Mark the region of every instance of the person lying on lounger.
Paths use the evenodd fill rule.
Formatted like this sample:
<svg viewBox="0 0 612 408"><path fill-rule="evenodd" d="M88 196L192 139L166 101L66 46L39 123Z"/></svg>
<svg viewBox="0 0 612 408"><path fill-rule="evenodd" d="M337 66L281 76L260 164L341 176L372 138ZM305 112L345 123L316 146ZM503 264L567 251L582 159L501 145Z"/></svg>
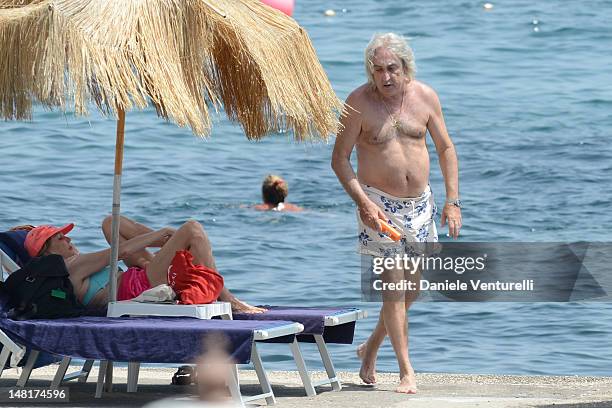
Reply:
<svg viewBox="0 0 612 408"><path fill-rule="evenodd" d="M177 230L167 227L155 231L126 217L121 217L119 236L120 234L119 257L128 267L127 271L118 273L117 288L117 300L126 300L134 298L144 291L161 284L167 284L167 272L176 251L188 249L194 257L194 262L216 270L210 242L201 224L192 220L186 222ZM110 270L110 248L97 252L81 254L67 235L74 227L73 223L60 227L45 225L34 228L29 231L24 244L26 249L31 256L42 256L52 254L59 254L64 258L77 298L89 308L98 308L106 306L108 299L108 282ZM225 286L219 297L220 301L230 302L233 310L237 312L259 313L265 310L248 304L235 297ZM111 241L111 216L104 218L102 229L107 241ZM160 247L155 255L145 249L149 247Z"/></svg>

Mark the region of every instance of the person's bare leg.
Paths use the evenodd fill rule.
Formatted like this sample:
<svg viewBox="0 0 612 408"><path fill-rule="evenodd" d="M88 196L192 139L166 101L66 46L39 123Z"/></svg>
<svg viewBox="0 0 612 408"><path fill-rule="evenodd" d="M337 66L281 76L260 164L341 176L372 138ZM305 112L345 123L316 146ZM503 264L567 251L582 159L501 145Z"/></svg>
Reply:
<svg viewBox="0 0 612 408"><path fill-rule="evenodd" d="M405 319L402 331L405 335L406 339L406 345L405 349L406 353L407 371L402 371L400 362L400 383L395 392L413 394L417 392L416 376L409 358L409 308L418 297L419 293L420 275L421 276L420 270L416 270L413 274L408 269L404 273L404 279L405 279L414 283L416 290L409 290L405 292L404 297L405 312L404 313Z"/></svg>
<svg viewBox="0 0 612 408"><path fill-rule="evenodd" d="M384 339L385 332L389 335L398 363L400 371L400 384L395 391L405 393L417 393L414 371L409 360L407 325L407 310L418 295L418 291L383 291L383 305L377 326L365 345L364 357L361 374L365 381L375 376L375 365L377 352ZM399 270L388 270L381 275L384 283L396 283L403 279L415 282L417 289L420 274L411 274L407 271Z"/></svg>
<svg viewBox="0 0 612 408"><path fill-rule="evenodd" d="M408 345L406 329L406 314L404 298L404 293L396 291L385 291L383 294L383 304L381 312L383 316L385 328L388 334L398 362L400 373L400 387L402 384L402 379L407 378L412 371L408 355ZM399 282L403 277L403 271L399 270L389 270L382 273L383 283ZM400 391L399 388L395 391Z"/></svg>
<svg viewBox="0 0 612 408"><path fill-rule="evenodd" d="M378 321L373 331L366 341L357 347L357 355L362 361L360 372L361 379L367 384L372 384L376 382L376 363L378 350L386 338L387 332L385 325L384 316L381 309ZM407 312L411 304L418 296L418 282L420 275L413 275L408 271L404 271L404 279L412 281L416 284L417 291L406 291L404 299L405 305L405 309ZM400 292L397 296L397 302L402 301L401 294L405 292Z"/></svg>
<svg viewBox="0 0 612 408"><path fill-rule="evenodd" d="M415 373L411 363L409 359L409 347L408 343L409 333L409 313L407 310L405 317L405 325L403 331L406 335L406 355L408 359L407 362L408 370L403 372L400 369L400 385L396 388L396 392L404 393L413 394L417 392L417 386Z"/></svg>
<svg viewBox="0 0 612 408"><path fill-rule="evenodd" d="M175 255L176 251L188 249L194 257L194 262L216 270L216 266L212 252L212 248L207 236L202 226L194 220L190 220L183 224L161 248L159 252L154 255L146 270L149 279L152 286L163 284L167 284L167 271ZM218 300L230 302L233 310L237 312L258 313L264 312L266 310L249 305L238 299L224 286Z"/></svg>
<svg viewBox="0 0 612 408"><path fill-rule="evenodd" d="M356 351L358 356L362 361L360 372L361 379L367 384L374 384L376 381L376 366L377 354L387 335L387 333L384 322L384 318L381 307L378 322L373 331L366 341L358 346ZM414 295L408 293L406 296L405 308L407 313L412 303ZM406 330L408 330L408 314L407 314L406 321Z"/></svg>
<svg viewBox="0 0 612 408"><path fill-rule="evenodd" d="M357 347L357 354L362 360L360 372L360 376L365 383L370 384L374 383L376 374L375 366L376 366L377 353L387 334L383 309L381 309L378 322L374 330L366 342ZM409 271L404 271L404 279L414 282L416 290L386 294L387 300L390 302L402 303L406 314L404 328L406 335L406 350L408 354L408 311L413 302L418 298L419 290L420 271L412 275ZM412 393L416 392L416 383L414 373L409 358L408 361L409 370L407 375L400 376L400 385L397 390L399 392L405 392Z"/></svg>
<svg viewBox="0 0 612 408"><path fill-rule="evenodd" d="M381 310L378 321L375 328L367 341L358 346L357 353L358 356L362 361L359 374L363 382L367 384L372 384L376 383L376 365L377 353L387 334L384 323L384 317Z"/></svg>
<svg viewBox="0 0 612 408"><path fill-rule="evenodd" d="M399 362L404 358L400 350L396 350L398 346L398 342L403 342L401 334L404 330L405 310L404 295L404 291L387 291L382 292L383 298L383 304L376 327L366 342L358 347L357 354L362 358L362 362L360 370L360 378L367 384L372 384L376 382L376 370L375 372L376 360L378 351L384 340L386 335L392 331L395 338L392 338L392 344ZM381 276L383 283L395 282L399 282L404 276L403 270L393 270L386 270ZM400 363L400 369L406 366ZM389 330L390 324L395 326ZM400 330L396 329L399 324ZM408 347L399 347L405 349Z"/></svg>
<svg viewBox="0 0 612 408"><path fill-rule="evenodd" d="M357 357L362 361L359 374L363 382L367 384L376 384L376 365L377 353L386 336L386 330L384 326L384 318L381 311L379 314L379 318L373 331L365 342L359 345L356 350ZM375 258L364 255L362 255L362 262L373 262ZM368 261L364 260L369 257Z"/></svg>
<svg viewBox="0 0 612 408"><path fill-rule="evenodd" d="M124 216L120 216L119 241L120 243L140 235L148 233L154 230L142 224L136 222ZM145 269L146 265L153 259L153 255L145 249L137 252L124 259L124 262L128 267L135 266ZM106 216L102 223L102 231L108 243L111 244L111 236L112 216ZM161 246L161 243L155 243L151 246Z"/></svg>

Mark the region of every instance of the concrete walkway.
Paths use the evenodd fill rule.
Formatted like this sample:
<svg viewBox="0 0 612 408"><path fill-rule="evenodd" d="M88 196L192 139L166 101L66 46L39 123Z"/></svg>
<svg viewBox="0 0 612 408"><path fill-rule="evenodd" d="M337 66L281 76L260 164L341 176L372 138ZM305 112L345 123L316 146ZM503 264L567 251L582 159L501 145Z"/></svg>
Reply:
<svg viewBox="0 0 612 408"><path fill-rule="evenodd" d="M612 407L612 377L511 376L443 374L417 374L420 392L415 395L401 395L393 392L397 374L378 373L379 386L373 387L362 385L356 373L346 372L339 373L344 385L342 392L332 392L329 387L318 387L318 396L311 398L305 397L297 372L271 372L270 377L279 408L358 407L462 408L483 407L500 408L505 407L573 408L582 407L597 408ZM60 404L65 407L88 407L92 406L115 407L139 407L161 398L177 398L195 394L195 386L171 386L170 380L175 370L166 368L141 368L138 393L126 393L127 368L115 368L113 393L105 393L101 399L93 399L97 371L95 367L87 384L70 383L70 404ZM29 386L48 387L56 366L34 370ZM256 393L259 389L252 383L256 375L251 371L241 371L241 381L244 393ZM18 376L17 369L5 370L0 381L0 387L13 387ZM315 378L323 378L323 373L316 373Z"/></svg>

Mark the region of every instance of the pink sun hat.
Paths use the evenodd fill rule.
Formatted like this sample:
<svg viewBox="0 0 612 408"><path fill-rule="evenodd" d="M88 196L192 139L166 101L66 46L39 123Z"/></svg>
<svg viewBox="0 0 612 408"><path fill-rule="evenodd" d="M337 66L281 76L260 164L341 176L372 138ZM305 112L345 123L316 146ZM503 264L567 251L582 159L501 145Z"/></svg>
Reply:
<svg viewBox="0 0 612 408"><path fill-rule="evenodd" d="M57 227L49 225L45 225L39 226L29 231L24 242L24 246L30 256L34 257L38 255L47 240L57 233L61 233L66 234L74 228L75 224L74 223L70 223L62 227Z"/></svg>

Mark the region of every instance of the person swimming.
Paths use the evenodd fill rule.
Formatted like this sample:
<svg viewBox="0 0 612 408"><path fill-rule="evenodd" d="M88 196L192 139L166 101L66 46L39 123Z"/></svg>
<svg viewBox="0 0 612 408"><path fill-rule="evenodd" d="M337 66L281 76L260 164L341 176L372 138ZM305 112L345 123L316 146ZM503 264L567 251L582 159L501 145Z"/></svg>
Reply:
<svg viewBox="0 0 612 408"><path fill-rule="evenodd" d="M285 202L288 192L288 187L287 182L280 177L279 176L270 174L271 175L266 176L262 185L262 191L263 203L255 206L255 209L265 211L276 211L297 212L302 211L304 209L296 205Z"/></svg>

